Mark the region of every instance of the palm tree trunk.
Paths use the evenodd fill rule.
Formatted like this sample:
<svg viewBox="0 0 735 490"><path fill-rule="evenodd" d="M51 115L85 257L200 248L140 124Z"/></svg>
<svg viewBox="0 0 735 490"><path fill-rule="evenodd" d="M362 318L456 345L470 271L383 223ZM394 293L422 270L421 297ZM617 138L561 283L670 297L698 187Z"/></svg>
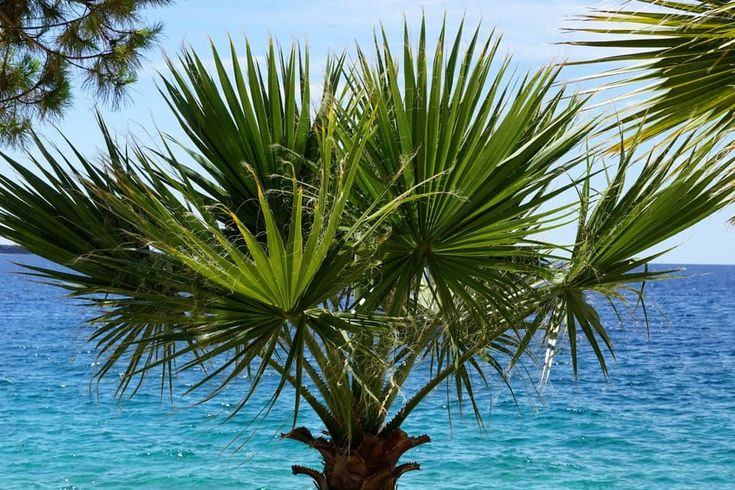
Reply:
<svg viewBox="0 0 735 490"><path fill-rule="evenodd" d="M355 441L350 449L340 448L327 438L322 437L314 438L308 429L301 427L283 435L283 437L304 443L319 451L324 461L324 470L321 472L312 468L295 465L291 468L294 474L303 474L311 477L319 490L394 490L398 479L406 472L420 469L417 462L411 462L398 465L398 461L405 452L419 445L430 442L429 436L410 437L403 431L399 429L385 435L364 435L360 441Z"/></svg>

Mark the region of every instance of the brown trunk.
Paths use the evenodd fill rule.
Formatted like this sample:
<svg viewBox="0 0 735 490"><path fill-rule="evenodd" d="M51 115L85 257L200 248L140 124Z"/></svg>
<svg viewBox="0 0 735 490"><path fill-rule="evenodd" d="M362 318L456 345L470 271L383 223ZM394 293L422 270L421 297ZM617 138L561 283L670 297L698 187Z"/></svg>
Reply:
<svg viewBox="0 0 735 490"><path fill-rule="evenodd" d="M409 437L400 429L386 435L365 435L360 441L356 441L349 450L337 447L332 441L323 437L314 438L307 428L297 428L282 437L302 442L319 451L324 461L324 472L296 465L292 467L293 474L303 474L311 477L319 490L395 490L397 479L406 472L419 469L419 464L414 462L397 465L399 458L410 449L419 445L430 442L429 436Z"/></svg>

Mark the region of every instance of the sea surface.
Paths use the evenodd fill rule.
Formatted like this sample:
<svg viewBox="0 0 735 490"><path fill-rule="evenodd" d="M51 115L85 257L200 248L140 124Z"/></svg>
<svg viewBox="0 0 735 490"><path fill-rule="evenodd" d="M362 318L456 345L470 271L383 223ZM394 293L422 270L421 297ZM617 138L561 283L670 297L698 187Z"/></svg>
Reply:
<svg viewBox="0 0 735 490"><path fill-rule="evenodd" d="M480 401L487 417L481 430L470 413L447 420L447 398L441 389L413 414L404 428L411 434L430 433L433 442L408 453L408 459L421 462L421 471L406 474L400 481L400 489L598 489L662 489L735 488L735 266L680 266L682 278L647 285L650 339L640 313L621 311L622 324L609 307L602 308L605 320L611 327L618 357L610 362L610 377L605 380L588 351L582 353L580 380L574 381L567 352L561 351L550 384L540 397L520 386L517 405L504 387L496 385L481 394ZM114 379L97 386L90 385L95 359L92 347L84 342L90 328L82 323L92 315L62 295L64 291L19 277L14 261L38 264L43 261L30 255L0 255L0 489L60 488L211 489L312 489L309 479L290 475L290 464L320 465L317 456L303 445L277 437L290 426L292 405L287 401L276 405L266 420L250 421L271 393L265 389L260 400L228 422L224 422L246 385L236 386L203 405L196 396L162 400L156 381L147 384L132 400L114 400ZM298 422L318 430L318 422L305 411ZM177 394L194 380L186 376L178 381Z"/></svg>

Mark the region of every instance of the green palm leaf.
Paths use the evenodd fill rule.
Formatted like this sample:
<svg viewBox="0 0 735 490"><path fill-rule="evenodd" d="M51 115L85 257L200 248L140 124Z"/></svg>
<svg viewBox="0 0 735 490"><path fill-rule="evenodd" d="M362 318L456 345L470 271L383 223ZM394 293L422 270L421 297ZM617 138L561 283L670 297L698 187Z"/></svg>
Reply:
<svg viewBox="0 0 735 490"><path fill-rule="evenodd" d="M321 451L327 473L362 464L363 451L380 453L385 466L368 478L396 478L418 465L396 465L401 454L429 437L408 438L399 428L429 394L442 384L482 422L475 393L497 382L510 386L510 367L536 353L534 341L546 336L551 347L543 377L547 377L557 340L566 334L577 371L577 345L588 341L606 371L605 350L612 350L612 340L596 309L592 294L617 303L646 281L667 275L646 268L657 255L649 250L734 200L735 184L732 161L711 136L678 140L637 166L638 147L624 140L618 167L608 169L584 143L597 131L596 121L579 122L586 101L558 86L558 69L544 68L518 79L510 74L510 61L498 59L499 42L493 35L481 41L479 27L472 33L463 54L463 25L451 40L443 28L431 55L423 24L415 47L406 30L399 64L384 33L376 36L374 61L361 49L353 67L338 59L328 62L320 107L310 108L308 51L294 48L284 53L272 43L260 64L247 46L242 67L232 48L232 71L214 49L212 70L192 50L182 55L162 91L191 142L164 141L161 149L119 147L101 124L108 151L101 164L93 164L72 147L54 152L38 140L39 158L26 165L4 156L19 177L0 176L0 234L66 268L30 267L29 273L63 286L98 309L91 338L100 357L100 378L122 364L119 394L133 393L149 373L160 372L163 389L177 372L196 369L200 379L188 391L204 392L205 401L244 377L248 385L234 414L254 397L270 373L278 380L263 413L291 386L295 395L293 424L305 402L324 424L330 438L315 438L303 427L286 434ZM540 235L578 215L578 233L572 247L543 242ZM605 190L594 193L591 179L604 170L612 175ZM314 470L294 467L322 483L327 477ZM367 468L349 476L365 479ZM566 199L574 188L580 199Z"/></svg>
<svg viewBox="0 0 735 490"><path fill-rule="evenodd" d="M631 91L629 96L647 95L646 99L621 110L619 118L626 127L632 129L643 121L643 131L635 137L647 139L676 128L693 129L709 128L715 130L732 127L735 120L735 97L731 89L735 64L735 3L724 0L690 0L684 1L638 0L619 10L599 10L583 16L581 20L601 27L579 27L573 31L592 34L592 39L568 43L573 45L617 49L624 53L570 64L610 63L626 63L622 67L606 71L590 78L611 78L611 81L601 86L598 90L621 88ZM593 39L606 34L607 39ZM641 9L632 9L635 4Z"/></svg>
<svg viewBox="0 0 735 490"><path fill-rule="evenodd" d="M393 232L382 246L387 256L380 270L380 283L372 292L364 305L368 310L389 299L387 309L396 314L427 277L440 301L452 304L456 295L465 295L466 304L475 302L464 293L468 289L503 306L495 288L506 288L518 283L514 274L521 272L543 273L542 268L532 268L538 259L537 245L532 236L552 217L536 211L556 193L546 189L558 176L581 161L568 154L590 132L591 124L574 124L583 101L565 98L563 90L553 88L557 72L545 69L527 76L513 88L513 80L506 75L507 60L495 65L498 42L492 37L480 43L479 28L472 34L466 55L459 57L463 29L446 45L451 46L445 59L445 31L441 32L431 66L427 55L425 31L422 27L416 56L406 33L401 68L396 63L384 33L376 45L377 64L373 66L363 52L354 78L359 78L356 106L375 111L376 131L366 150L370 161L358 177L359 186L370 199L386 199L412 189L427 196L409 202L390 218ZM385 197L382 182L394 182Z"/></svg>
<svg viewBox="0 0 735 490"><path fill-rule="evenodd" d="M692 137L676 140L660 150L647 153L637 176L632 182L626 184L626 177L633 171L636 146L623 151L616 169L607 186L597 197L592 195L589 180L580 191L581 207L576 241L570 258L555 281L550 282L548 291L552 296L549 335L553 339L549 349L554 349L558 335L567 332L572 356L573 370L577 374L577 328L592 346L603 370L608 372L601 344L612 354L612 341L589 298L591 294L615 300L625 300L624 292L631 293L642 302L644 282L668 277L675 271L649 270L647 265L667 251L651 252L654 247L733 202L735 195L735 173L732 169L735 158L726 150L718 149L718 138L709 138L699 146L691 147ZM542 380L547 378L553 353L548 351Z"/></svg>

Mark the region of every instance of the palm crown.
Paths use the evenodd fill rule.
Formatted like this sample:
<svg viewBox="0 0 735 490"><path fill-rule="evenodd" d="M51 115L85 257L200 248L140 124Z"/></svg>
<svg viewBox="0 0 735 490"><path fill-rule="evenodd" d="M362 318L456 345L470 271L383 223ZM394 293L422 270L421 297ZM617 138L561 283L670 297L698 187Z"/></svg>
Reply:
<svg viewBox="0 0 735 490"><path fill-rule="evenodd" d="M479 417L473 394L493 370L506 380L510 369L540 337L568 339L576 372L576 348L582 338L591 344L603 368L612 343L588 293L621 301L640 284L666 274L648 270L649 249L732 201L735 175L724 171L730 163L710 141L693 148L688 141L675 142L637 165L635 143L621 152L618 164L604 164L584 144L597 126L579 117L585 102L557 84L557 69L545 68L519 78L509 75L510 60L497 61L498 39L481 39L479 26L463 48L463 28L450 40L443 28L430 55L423 24L415 47L406 29L402 55L395 56L384 33L377 34L373 54L360 50L354 63L333 57L327 65L321 102L312 110L308 51L295 47L285 52L272 44L261 64L247 46L244 67L233 49L230 73L213 47L214 71L189 51L172 68L161 90L190 140L180 144L193 165L166 142L160 150L119 147L101 122L107 148L104 165L96 165L74 150L54 153L37 140L41 158L30 167L5 157L22 178L0 177L0 234L67 268L62 270L34 267L29 272L58 283L99 308L93 335L101 359L99 377L120 363L125 367L117 394L134 393L145 375L159 371L163 387L179 371L203 366L201 381L191 388L213 396L238 376L250 379L240 406L248 402L266 374L275 372L281 381L271 399L274 403L288 385L295 391L294 428L303 402L319 417L329 437L315 437L303 427L284 435L317 448L325 460L324 472L294 465L294 472L309 474L320 488L393 488L398 477L419 465L397 462L408 449L428 441L428 436L407 437L400 425L432 390L446 381ZM577 236L572 247L544 242L544 231L577 219ZM608 175L606 189L595 193L591 179L604 167ZM407 392L407 379L419 370L422 383L415 392Z"/></svg>

